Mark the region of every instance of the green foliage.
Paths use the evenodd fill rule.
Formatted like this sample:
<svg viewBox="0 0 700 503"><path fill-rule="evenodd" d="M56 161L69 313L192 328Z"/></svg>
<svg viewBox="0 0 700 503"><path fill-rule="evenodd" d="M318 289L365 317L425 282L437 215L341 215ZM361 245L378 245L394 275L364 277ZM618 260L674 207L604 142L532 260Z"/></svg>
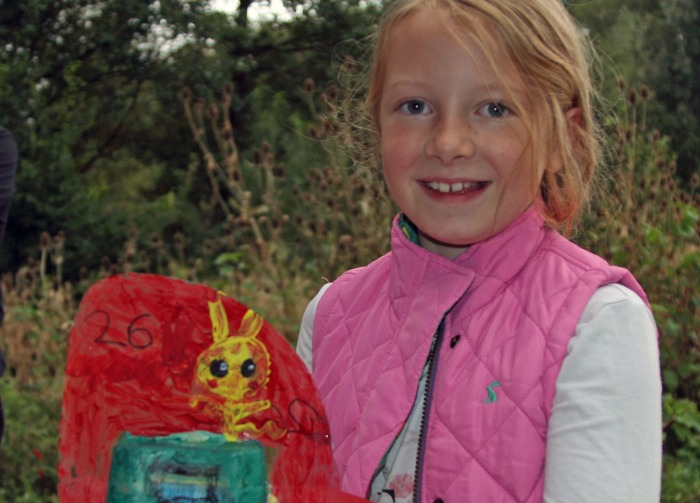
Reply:
<svg viewBox="0 0 700 503"><path fill-rule="evenodd" d="M39 273L35 282L30 282L26 276L21 287L10 292L8 303L16 305L8 315L3 331L2 349L8 354L9 375L0 380L0 389L6 421L5 433L1 446L0 469L2 476L0 483L0 502L56 502L58 447L58 427L60 414L66 349L66 334L75 306L64 288L56 289L45 273Z"/></svg>
<svg viewBox="0 0 700 503"><path fill-rule="evenodd" d="M662 500L667 503L685 502L689 503L697 501L700 490L700 414L697 403L686 399L679 399L668 393L663 396L663 409L665 430L664 439L665 452L664 457L664 482Z"/></svg>
<svg viewBox="0 0 700 503"><path fill-rule="evenodd" d="M123 240L127 227L118 221L99 222L95 219L96 191L85 191L86 175L104 169L106 164L131 164L143 170L152 184L167 161L170 170L186 171L190 150L183 137L189 134L179 119L179 84L167 86L176 79L199 73L184 57L182 64L164 57L183 40L188 40L192 48L206 46L206 41L198 30L199 20L209 15L202 0L116 1L98 2L83 0L53 2L33 1L4 3L0 11L0 68L0 108L3 112L0 122L14 133L20 149L20 166L17 177L18 191L6 234L13 237L15 246L6 248L12 270L18 268L24 258L37 250L36 238L42 230L54 233L61 231L74 238L85 233L105 238L91 241L72 239L67 242L67 255L81 258L69 262L69 275L77 277L76 264L85 263L95 267L103 255L110 255L116 240ZM139 186L142 201L152 193ZM168 192L169 187L164 183L157 191ZM226 65L219 65L221 72L226 72Z"/></svg>
<svg viewBox="0 0 700 503"><path fill-rule="evenodd" d="M229 109L238 147L250 152L266 140L280 146L277 156L310 151L299 146L312 115L304 105L303 81L309 77L324 85L334 79L333 54L340 41L364 37L378 8L373 4L364 7L360 1L321 0L289 3L290 10L303 4L304 10L290 22L268 21L251 26L234 23L224 14L207 9L207 0L128 0L47 2L31 0L0 7L0 97L1 123L13 132L19 143L21 162L17 180L18 190L7 232L15 246L4 243L4 269L16 270L27 257L37 252L36 238L42 231L66 233L67 276L75 280L81 267L95 268L105 256L116 262L118 246L133 223L131 201L145 205L152 199L172 195L196 205L209 183L204 172L189 170L193 152L190 132L181 120L180 90L187 84L195 95L210 103L226 82L234 81L237 98ZM196 232L207 225L188 204L178 204L177 209L159 217L170 234L177 231L189 233L194 240L204 239ZM288 161L292 172L304 172L309 162L305 156ZM124 203L118 214L103 209ZM242 13L252 2L240 3L238 20ZM96 236L95 240L79 239L80 235Z"/></svg>
<svg viewBox="0 0 700 503"><path fill-rule="evenodd" d="M605 57L606 83L608 95L612 92L618 75L623 75L632 86L648 85L657 95L649 110L650 120L660 130L670 137L673 150L677 154L679 175L686 181L700 168L700 81L697 77L697 69L700 64L700 3L695 0L595 0L570 2L569 8L582 24L589 29L599 49Z"/></svg>
<svg viewBox="0 0 700 503"><path fill-rule="evenodd" d="M7 433L2 443L2 484L0 484L0 501L33 503L46 502L57 502L56 487L58 479L56 471L58 459L58 438L57 425L59 420L60 402L61 395L50 389L26 388L22 389L15 380L2 380L0 384L0 392L7 421L6 426Z"/></svg>

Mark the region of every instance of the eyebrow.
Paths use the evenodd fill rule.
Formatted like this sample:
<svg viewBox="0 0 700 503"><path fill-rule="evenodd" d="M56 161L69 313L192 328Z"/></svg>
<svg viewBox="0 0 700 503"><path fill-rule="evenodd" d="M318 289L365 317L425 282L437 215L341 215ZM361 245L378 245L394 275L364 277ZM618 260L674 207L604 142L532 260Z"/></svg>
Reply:
<svg viewBox="0 0 700 503"><path fill-rule="evenodd" d="M424 79L406 78L402 77L394 80L389 84L389 79L385 79L385 83L384 88L386 89L405 86L409 86L428 87L429 84L424 84Z"/></svg>
<svg viewBox="0 0 700 503"><path fill-rule="evenodd" d="M528 95L526 88L519 86L505 86L495 81L488 81L473 88L473 93L501 94L509 98L512 96L516 98L525 99ZM404 78L400 78L394 81L385 83L384 92L386 92L404 87L423 87L428 88L431 84L425 83L422 79Z"/></svg>

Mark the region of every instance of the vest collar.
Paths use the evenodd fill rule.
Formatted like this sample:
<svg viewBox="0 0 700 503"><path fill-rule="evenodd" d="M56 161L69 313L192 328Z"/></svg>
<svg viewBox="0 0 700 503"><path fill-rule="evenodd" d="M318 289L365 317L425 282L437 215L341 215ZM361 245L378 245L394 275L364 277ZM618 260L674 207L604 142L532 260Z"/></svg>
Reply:
<svg viewBox="0 0 700 503"><path fill-rule="evenodd" d="M417 244L404 217L400 214L394 219L391 235L392 253L393 257L389 292L393 307L400 319L406 319L409 310L420 312L423 303L444 314L464 295L477 277L490 277L507 284L526 264L544 237L545 229L543 220L533 205L507 227L488 239L473 245L453 260L448 259L427 250Z"/></svg>

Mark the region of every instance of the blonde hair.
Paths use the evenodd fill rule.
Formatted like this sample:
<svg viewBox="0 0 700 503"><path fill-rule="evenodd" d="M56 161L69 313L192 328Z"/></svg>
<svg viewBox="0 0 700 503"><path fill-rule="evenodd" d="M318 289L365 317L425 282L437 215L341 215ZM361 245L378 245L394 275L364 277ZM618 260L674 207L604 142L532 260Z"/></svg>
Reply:
<svg viewBox="0 0 700 503"><path fill-rule="evenodd" d="M559 0L396 0L381 19L376 38L369 78L369 87L364 105L375 134L379 134L378 116L391 37L397 24L408 15L419 10L431 9L442 18L447 28L456 36L471 35L487 56L494 71L500 77L498 55L505 54L520 76L529 94L527 108L516 100L515 111L523 118L528 131L532 166L545 166L539 189L540 196L536 201L538 210L548 224L570 234L588 203L594 175L602 157L602 135L594 114L593 104L596 94L592 82L589 62L593 54L583 33ZM577 108L577 120L567 119L567 112ZM503 86L509 90L507 82L502 81Z"/></svg>

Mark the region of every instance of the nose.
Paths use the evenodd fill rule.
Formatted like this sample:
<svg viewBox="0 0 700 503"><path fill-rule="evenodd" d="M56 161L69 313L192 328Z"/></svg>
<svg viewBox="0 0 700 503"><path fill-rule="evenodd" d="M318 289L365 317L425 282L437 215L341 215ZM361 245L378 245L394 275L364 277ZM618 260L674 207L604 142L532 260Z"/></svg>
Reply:
<svg viewBox="0 0 700 503"><path fill-rule="evenodd" d="M460 160L468 159L474 156L476 148L475 141L475 137L472 125L465 119L455 114L441 118L435 125L425 147L425 153L428 158L434 158L447 165Z"/></svg>

